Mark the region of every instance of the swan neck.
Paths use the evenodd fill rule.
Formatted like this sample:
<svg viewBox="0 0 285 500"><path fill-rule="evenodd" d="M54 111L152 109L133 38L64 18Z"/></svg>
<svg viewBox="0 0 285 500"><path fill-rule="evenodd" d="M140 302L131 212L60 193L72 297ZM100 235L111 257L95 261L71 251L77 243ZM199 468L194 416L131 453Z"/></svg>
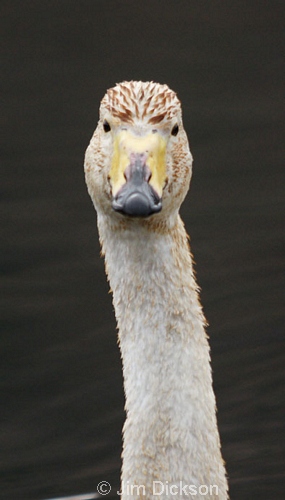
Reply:
<svg viewBox="0 0 285 500"><path fill-rule="evenodd" d="M205 331L205 322L198 296L197 285L194 277L187 235L179 215L171 228L153 231L139 225L115 230L101 221L99 228L108 277L113 294L113 300L119 331L119 343L122 356L127 418L123 430L124 435L122 484L144 485L146 500L151 499L154 480L170 484L217 485L220 494L216 497L222 500L227 499L227 486L224 467L220 450L220 441L217 427L215 399L212 387L209 347ZM122 493L122 500L139 498L128 491ZM165 491L159 498L165 500L170 497ZM192 498L215 498L211 496L196 496Z"/></svg>

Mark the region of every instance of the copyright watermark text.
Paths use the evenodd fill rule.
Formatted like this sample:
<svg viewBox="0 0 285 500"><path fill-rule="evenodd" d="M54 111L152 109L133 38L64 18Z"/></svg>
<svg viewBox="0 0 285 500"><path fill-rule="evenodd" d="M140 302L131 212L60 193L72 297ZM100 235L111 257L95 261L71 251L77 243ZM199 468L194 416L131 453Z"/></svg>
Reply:
<svg viewBox="0 0 285 500"><path fill-rule="evenodd" d="M153 481L151 491L147 491L146 485L140 484L132 484L128 481L122 481L121 490L116 492L117 495L134 496L142 497L150 494L154 496L158 496L162 495L171 497L176 496L205 496L210 495L218 497L219 494L218 485L210 485L200 484L202 485L187 484L182 481L173 484L167 481L164 482L156 480L158 481ZM105 481L101 481L97 486L97 491L99 494L104 496L109 494L111 490L111 486L109 482Z"/></svg>

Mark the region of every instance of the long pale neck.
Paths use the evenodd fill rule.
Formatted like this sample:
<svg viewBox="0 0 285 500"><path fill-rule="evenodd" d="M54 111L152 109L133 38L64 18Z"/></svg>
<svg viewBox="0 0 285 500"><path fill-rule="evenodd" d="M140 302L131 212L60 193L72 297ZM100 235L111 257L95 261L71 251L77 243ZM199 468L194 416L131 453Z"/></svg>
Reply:
<svg viewBox="0 0 285 500"><path fill-rule="evenodd" d="M119 340L122 355L127 418L124 428L124 440L122 482L122 499L139 498L135 485L143 485L145 489L143 495L147 500L151 498L169 499L166 486L170 484L194 485L197 489L193 497L227 499L225 473L220 451L220 443L217 428L209 353L209 348L204 329L204 319L198 298L186 233L180 217L171 229L154 231L135 222L131 226L111 228L104 219L98 220L98 224L119 330ZM209 487L216 484L219 496L205 496L205 487L200 496L198 488L202 485ZM154 486L163 487L154 481L159 481L165 485L162 495L152 497ZM188 490L184 497L192 498Z"/></svg>

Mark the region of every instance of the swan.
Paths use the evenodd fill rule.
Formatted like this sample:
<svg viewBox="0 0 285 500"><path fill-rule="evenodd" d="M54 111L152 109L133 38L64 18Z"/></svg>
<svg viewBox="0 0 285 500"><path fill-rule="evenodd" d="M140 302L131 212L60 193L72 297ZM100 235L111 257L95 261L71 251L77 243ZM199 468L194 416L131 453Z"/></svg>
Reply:
<svg viewBox="0 0 285 500"><path fill-rule="evenodd" d="M152 82L129 81L120 83L108 90L101 102L99 122L86 152L84 165L87 188L97 212L98 231L115 310L123 369L126 419L123 429L121 488L121 500L144 498L166 500L170 498L216 499L223 500L228 498L228 488L217 425L215 396L213 391L208 339L205 330L205 320L199 300L187 235L178 211L189 189L192 167L192 158L183 126L180 100L168 86Z"/></svg>

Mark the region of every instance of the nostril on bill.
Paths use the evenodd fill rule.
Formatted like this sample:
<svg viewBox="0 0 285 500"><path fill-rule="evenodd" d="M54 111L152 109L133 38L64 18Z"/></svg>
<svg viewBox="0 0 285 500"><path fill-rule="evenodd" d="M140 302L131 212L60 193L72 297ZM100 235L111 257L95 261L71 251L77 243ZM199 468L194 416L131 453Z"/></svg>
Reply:
<svg viewBox="0 0 285 500"><path fill-rule="evenodd" d="M131 181L136 184L140 184L145 181L145 182L149 182L150 178L151 178L152 174L149 168L146 163L147 157L145 153L131 153L130 158L130 162L124 172L124 177L127 182Z"/></svg>
<svg viewBox="0 0 285 500"><path fill-rule="evenodd" d="M152 172L151 171L147 165L145 165L144 168L144 180L147 182L149 182L152 176Z"/></svg>
<svg viewBox="0 0 285 500"><path fill-rule="evenodd" d="M126 181L129 181L131 179L132 171L132 166L133 165L129 164L124 173L124 177Z"/></svg>

